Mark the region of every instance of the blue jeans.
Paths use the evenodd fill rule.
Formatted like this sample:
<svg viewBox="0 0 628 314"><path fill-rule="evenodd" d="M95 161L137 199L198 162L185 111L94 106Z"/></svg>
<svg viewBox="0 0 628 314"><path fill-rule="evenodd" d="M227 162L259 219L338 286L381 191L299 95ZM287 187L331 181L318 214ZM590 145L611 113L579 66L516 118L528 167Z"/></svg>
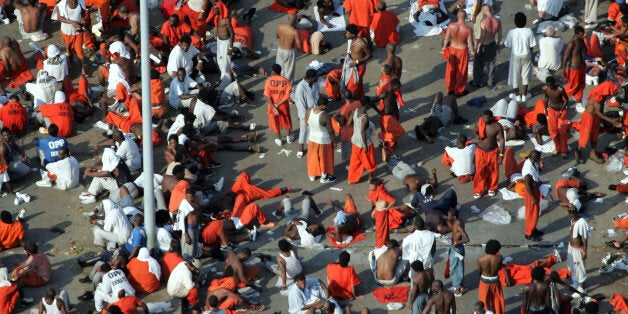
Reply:
<svg viewBox="0 0 628 314"><path fill-rule="evenodd" d="M465 255L464 244L459 244L454 247L450 247L449 252L450 271L450 275L453 287L457 289L461 287L462 282L464 274L464 260L457 257L456 253L463 256Z"/></svg>
<svg viewBox="0 0 628 314"><path fill-rule="evenodd" d="M452 189L451 189L447 191L446 191L444 195L437 201L437 206L434 207L434 209L437 209L446 214L449 210L450 208L454 208L458 205L456 192Z"/></svg>

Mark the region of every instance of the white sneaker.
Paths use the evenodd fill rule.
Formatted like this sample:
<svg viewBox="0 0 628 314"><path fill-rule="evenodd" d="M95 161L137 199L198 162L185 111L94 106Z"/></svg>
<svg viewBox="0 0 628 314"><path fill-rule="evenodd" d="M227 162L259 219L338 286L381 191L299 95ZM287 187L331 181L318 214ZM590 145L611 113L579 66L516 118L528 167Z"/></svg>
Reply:
<svg viewBox="0 0 628 314"><path fill-rule="evenodd" d="M624 169L626 170L623 170L623 174L627 176L628 176L628 169Z"/></svg>
<svg viewBox="0 0 628 314"><path fill-rule="evenodd" d="M316 179L316 177L314 176L309 176L309 180L312 182L314 182Z"/></svg>
<svg viewBox="0 0 628 314"><path fill-rule="evenodd" d="M42 181L37 181L36 184L37 186L44 187L52 187L52 182L51 182L48 180L40 180Z"/></svg>
<svg viewBox="0 0 628 314"><path fill-rule="evenodd" d="M14 205L16 206L20 205L23 202L22 197L21 199L18 195L14 200Z"/></svg>
<svg viewBox="0 0 628 314"><path fill-rule="evenodd" d="M255 226L252 228L254 229L249 232L249 238L251 242L255 242L257 239L258 231L256 226Z"/></svg>
<svg viewBox="0 0 628 314"><path fill-rule="evenodd" d="M286 140L289 145L291 143L294 142L294 137L292 135L288 135L287 137L286 135Z"/></svg>
<svg viewBox="0 0 628 314"><path fill-rule="evenodd" d="M625 178L620 181L622 184L628 184L628 177Z"/></svg>
<svg viewBox="0 0 628 314"><path fill-rule="evenodd" d="M304 152L302 151L298 151L296 155L298 159L299 158L302 158L304 156Z"/></svg>
<svg viewBox="0 0 628 314"><path fill-rule="evenodd" d="M516 100L517 102L521 102L522 100L522 96L520 95L516 95Z"/></svg>
<svg viewBox="0 0 628 314"><path fill-rule="evenodd" d="M575 108L576 112L581 113L585 111L585 108L582 103L578 102L577 104L576 102Z"/></svg>
<svg viewBox="0 0 628 314"><path fill-rule="evenodd" d="M222 177L218 180L219 181L213 184L215 191L220 192L222 191L224 184L224 177Z"/></svg>
<svg viewBox="0 0 628 314"><path fill-rule="evenodd" d="M625 199L625 203L628 203L628 195Z"/></svg>
<svg viewBox="0 0 628 314"><path fill-rule="evenodd" d="M517 99L517 95L515 93L511 93L510 92L509 97L511 100L515 100Z"/></svg>
<svg viewBox="0 0 628 314"><path fill-rule="evenodd" d="M31 197L30 195L26 193L16 192L16 196L20 198L25 202L27 202L27 203L31 201Z"/></svg>
<svg viewBox="0 0 628 314"><path fill-rule="evenodd" d="M99 128L107 131L109 130L109 126L108 124L100 120L95 123L95 126Z"/></svg>
<svg viewBox="0 0 628 314"><path fill-rule="evenodd" d="M586 29L591 29L597 27L597 23L589 23L591 24L587 24L583 27Z"/></svg>
<svg viewBox="0 0 628 314"><path fill-rule="evenodd" d="M521 96L521 100L522 102L526 102L527 101L527 97L525 96Z"/></svg>
<svg viewBox="0 0 628 314"><path fill-rule="evenodd" d="M84 200L93 196L91 193L87 192L84 192L79 195L79 199Z"/></svg>
<svg viewBox="0 0 628 314"><path fill-rule="evenodd" d="M554 248L553 253L557 260L557 262L562 262L562 259L558 250L556 248L555 250Z"/></svg>
<svg viewBox="0 0 628 314"><path fill-rule="evenodd" d="M249 128L251 131L255 130L256 127L256 123L251 123L249 126Z"/></svg>
<svg viewBox="0 0 628 314"><path fill-rule="evenodd" d="M25 217L26 209L22 208L19 212L17 216L16 217L16 221L21 220Z"/></svg>
<svg viewBox="0 0 628 314"><path fill-rule="evenodd" d="M48 128L44 127L40 127L39 129L39 133L42 134L48 134Z"/></svg>
<svg viewBox="0 0 628 314"><path fill-rule="evenodd" d="M275 139L275 141L276 145L281 146L282 146L282 142L281 139Z"/></svg>
<svg viewBox="0 0 628 314"><path fill-rule="evenodd" d="M96 197L93 195L89 195L91 196L87 197L80 202L83 204L91 204L96 203Z"/></svg>

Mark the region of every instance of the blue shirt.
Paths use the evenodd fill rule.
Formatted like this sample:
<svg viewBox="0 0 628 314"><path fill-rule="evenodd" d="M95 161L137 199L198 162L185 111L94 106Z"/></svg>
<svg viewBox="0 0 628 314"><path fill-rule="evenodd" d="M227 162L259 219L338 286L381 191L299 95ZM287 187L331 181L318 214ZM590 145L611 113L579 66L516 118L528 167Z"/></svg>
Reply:
<svg viewBox="0 0 628 314"><path fill-rule="evenodd" d="M414 210L422 209L426 214L430 212L436 207L440 204L434 200L433 196L425 197L419 190L414 196L411 201L411 203L412 207L416 209Z"/></svg>
<svg viewBox="0 0 628 314"><path fill-rule="evenodd" d="M132 232L130 237L127 242L127 243L124 244L123 249L127 255L131 254L136 247L145 247L146 245L147 238L144 229L140 226L141 227L136 227Z"/></svg>
<svg viewBox="0 0 628 314"><path fill-rule="evenodd" d="M69 149L70 147L69 142L63 137L55 137L51 136L46 138L41 139L34 141L37 148L43 155L43 159L42 161L43 165L53 162L59 161L59 150L64 147Z"/></svg>
<svg viewBox="0 0 628 314"><path fill-rule="evenodd" d="M346 213L342 210L341 210L337 212L335 217L334 220L334 226L337 226L346 223L347 219L347 217Z"/></svg>

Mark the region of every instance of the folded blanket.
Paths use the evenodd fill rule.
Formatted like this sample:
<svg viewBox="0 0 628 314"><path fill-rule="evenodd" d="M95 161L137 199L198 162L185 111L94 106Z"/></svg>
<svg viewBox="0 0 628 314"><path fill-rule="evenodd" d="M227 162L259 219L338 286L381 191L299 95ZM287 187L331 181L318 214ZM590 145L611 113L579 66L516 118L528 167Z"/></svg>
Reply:
<svg viewBox="0 0 628 314"><path fill-rule="evenodd" d="M377 301L381 303L386 304L393 302L406 303L409 291L409 286L395 286L393 287L381 287L373 291L373 294Z"/></svg>
<svg viewBox="0 0 628 314"><path fill-rule="evenodd" d="M344 243L340 244L335 241L334 240L334 227L332 226L328 226L327 229L326 235L331 245L337 248L343 248L347 247L350 243L354 243L357 242L364 240L366 237L366 235L358 230L356 230L353 234L345 235L343 233L342 237L348 236L352 236L352 240L349 243L345 244Z"/></svg>

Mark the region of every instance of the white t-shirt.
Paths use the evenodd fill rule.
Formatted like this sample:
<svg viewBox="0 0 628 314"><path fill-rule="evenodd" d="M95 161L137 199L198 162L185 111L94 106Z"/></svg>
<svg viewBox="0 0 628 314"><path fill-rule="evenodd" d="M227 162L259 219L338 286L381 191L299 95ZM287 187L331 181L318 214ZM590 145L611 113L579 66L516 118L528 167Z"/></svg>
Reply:
<svg viewBox="0 0 628 314"><path fill-rule="evenodd" d="M579 218L574 224L572 229L572 238L576 238L581 237L584 239L588 239L589 237L589 226L585 219L583 218Z"/></svg>
<svg viewBox="0 0 628 314"><path fill-rule="evenodd" d="M124 290L127 296L135 296L135 291L128 281L123 271L119 269L115 269L110 271L104 275L101 283L98 287L101 291L113 297L113 299L117 300L119 291Z"/></svg>
<svg viewBox="0 0 628 314"><path fill-rule="evenodd" d="M188 76L186 75L182 83L179 79L175 77L171 82L169 92L169 100L170 106L176 109L180 106L181 102L180 96L186 94L190 94L190 89L197 86L197 82L196 82Z"/></svg>
<svg viewBox="0 0 628 314"><path fill-rule="evenodd" d="M184 115L182 114L178 114L180 115L177 115L173 123L169 129L167 134L167 138L168 138L172 135L177 133L179 130L183 128L185 124L184 119Z"/></svg>
<svg viewBox="0 0 628 314"><path fill-rule="evenodd" d="M61 54L58 59L54 61L50 58L43 61L43 71L46 71L50 76L55 77L56 80L60 82L68 75L68 71L67 56Z"/></svg>
<svg viewBox="0 0 628 314"><path fill-rule="evenodd" d="M538 67L547 69L552 70L556 70L560 69L562 61L561 58L561 53L563 46L563 41L561 37L542 37L539 41L539 53Z"/></svg>
<svg viewBox="0 0 628 314"><path fill-rule="evenodd" d="M527 159L524 163L522 167L522 176L525 178L527 174L531 175L532 179L537 182L540 182L540 174L538 170L538 166L533 163L530 159Z"/></svg>
<svg viewBox="0 0 628 314"><path fill-rule="evenodd" d="M62 190L68 190L76 186L79 182L80 173L79 168L79 164L76 158L71 156L58 161L46 164L46 170L53 174L57 176L57 178L55 181L55 187Z"/></svg>
<svg viewBox="0 0 628 314"><path fill-rule="evenodd" d="M180 45L176 45L171 51L167 65L167 71L169 75L174 79L177 75L173 76L173 72L177 72L178 68L183 67L186 71L186 75L191 75L193 68L193 63L192 58L200 53L198 49L190 45L188 51L183 51Z"/></svg>
<svg viewBox="0 0 628 314"><path fill-rule="evenodd" d="M58 17L62 17L66 19L80 23L83 18L81 4L78 2L76 8L72 9L67 5L67 1L62 1L57 4L53 10L52 19L58 20ZM72 24L66 23L61 22L60 29L63 34L70 35L76 35L79 33L76 29Z"/></svg>
<svg viewBox="0 0 628 314"><path fill-rule="evenodd" d="M450 157L454 160L450 169L456 176L461 176L475 173L474 157L475 153L475 144L471 144L460 150L458 147L445 147L445 150Z"/></svg>
<svg viewBox="0 0 628 314"><path fill-rule="evenodd" d="M130 236L132 229L132 227L129 221L121 209L115 206L107 213L106 212L103 228L104 231L112 232L118 235L118 244L123 244L127 241Z"/></svg>
<svg viewBox="0 0 628 314"><path fill-rule="evenodd" d="M431 250L435 240L435 237L433 232L426 230L415 230L414 232L404 238L402 244L402 259L407 260L411 263L417 260L423 261L424 268L429 269L433 267L433 258L431 254Z"/></svg>
<svg viewBox="0 0 628 314"><path fill-rule="evenodd" d="M168 280L167 287L167 291L170 296L182 298L187 297L189 290L194 287L194 283L192 279L192 275L191 271L187 268L186 262L182 261L172 271Z"/></svg>
<svg viewBox="0 0 628 314"><path fill-rule="evenodd" d="M183 199L179 205L178 210L178 212L176 218L176 222L174 226L173 225L174 230L179 230L184 231L185 229L185 221L187 216L190 212L194 211L194 209L191 204L186 200L188 199Z"/></svg>
<svg viewBox="0 0 628 314"><path fill-rule="evenodd" d="M162 228L157 228L157 232L156 237L159 249L163 252L165 252L169 250L172 237L171 233L165 228L167 227L160 227Z"/></svg>
<svg viewBox="0 0 628 314"><path fill-rule="evenodd" d="M194 128L198 130L198 129L202 129L206 127L210 124L212 120L215 115L216 111L213 107L199 100L197 100L195 104L193 112L196 118L193 124Z"/></svg>
<svg viewBox="0 0 628 314"><path fill-rule="evenodd" d="M124 141L118 145L116 142L117 149L115 154L124 160L130 171L135 171L141 168L141 156L139 148L133 139L128 135L124 133Z"/></svg>
<svg viewBox="0 0 628 314"><path fill-rule="evenodd" d="M536 40L532 31L530 28L514 28L509 31L507 35L506 39L504 43L505 46L511 48L511 54L517 56L523 56L531 54L531 48L536 46Z"/></svg>

